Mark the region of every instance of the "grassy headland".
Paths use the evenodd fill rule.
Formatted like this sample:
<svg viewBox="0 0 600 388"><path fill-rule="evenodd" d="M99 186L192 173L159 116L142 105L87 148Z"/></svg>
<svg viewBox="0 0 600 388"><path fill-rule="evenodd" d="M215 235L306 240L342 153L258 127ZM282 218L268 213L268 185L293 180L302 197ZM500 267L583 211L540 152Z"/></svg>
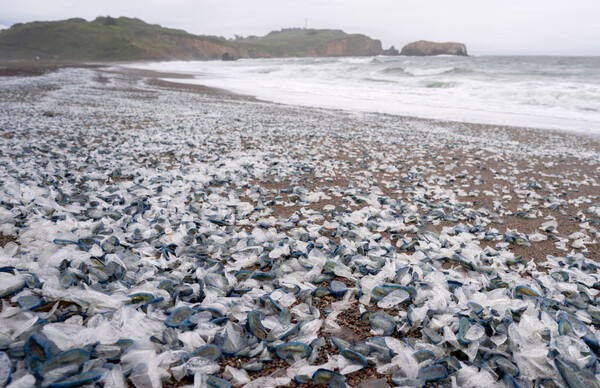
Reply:
<svg viewBox="0 0 600 388"><path fill-rule="evenodd" d="M177 59L183 60L202 59L219 59L226 53L233 57L341 56L350 55L375 55L387 53L381 48L381 42L359 34L347 34L341 30L287 29L272 32L263 37L252 37L230 40L220 37L190 34L182 30L167 28L154 24L149 24L139 19L122 17L114 18L108 16L98 18L89 22L80 18L59 21L35 22L14 25L9 29L0 31L0 60L28 60L91 61L120 61Z"/></svg>

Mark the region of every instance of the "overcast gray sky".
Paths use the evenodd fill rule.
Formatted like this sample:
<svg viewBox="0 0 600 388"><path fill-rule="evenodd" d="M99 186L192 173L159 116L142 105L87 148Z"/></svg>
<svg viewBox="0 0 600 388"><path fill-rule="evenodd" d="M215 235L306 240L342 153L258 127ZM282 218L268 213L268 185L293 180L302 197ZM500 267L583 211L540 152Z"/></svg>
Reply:
<svg viewBox="0 0 600 388"><path fill-rule="evenodd" d="M333 28L362 33L381 40L385 46L395 45L398 49L408 42L422 39L437 41L456 41L465 43L472 54L533 54L600 55L600 0L328 0L55 0L0 0L0 25L9 26L15 23L39 20L57 20L75 17L82 17L89 20L101 15L137 17L146 21L199 34L206 34L230 37L234 35L263 35L272 30L287 27L302 27L307 19L309 28Z"/></svg>

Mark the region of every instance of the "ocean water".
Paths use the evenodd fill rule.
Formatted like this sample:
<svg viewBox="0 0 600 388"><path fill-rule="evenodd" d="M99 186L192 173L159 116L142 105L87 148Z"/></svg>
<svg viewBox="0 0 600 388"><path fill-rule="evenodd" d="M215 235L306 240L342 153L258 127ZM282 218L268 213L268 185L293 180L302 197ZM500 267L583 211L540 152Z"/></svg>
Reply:
<svg viewBox="0 0 600 388"><path fill-rule="evenodd" d="M194 75L194 79L173 81L201 84L225 89L279 103L394 114L446 120L509 125L600 133L600 57L542 57L508 56L455 57L449 56L427 57L379 57L259 59L240 60L235 62L208 61L178 62L162 62L127 65L132 67Z"/></svg>

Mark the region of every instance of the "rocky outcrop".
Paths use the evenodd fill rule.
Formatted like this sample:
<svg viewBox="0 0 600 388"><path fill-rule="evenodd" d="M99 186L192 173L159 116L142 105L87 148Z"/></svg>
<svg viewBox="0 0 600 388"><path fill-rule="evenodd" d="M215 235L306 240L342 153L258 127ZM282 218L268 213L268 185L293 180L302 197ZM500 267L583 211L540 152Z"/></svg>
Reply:
<svg viewBox="0 0 600 388"><path fill-rule="evenodd" d="M404 46L401 51L400 55L413 56L422 56L445 55L467 56L467 50L465 44L452 42L441 43L425 41L421 40L422 41L413 42Z"/></svg>
<svg viewBox="0 0 600 388"><path fill-rule="evenodd" d="M382 55L395 56L400 55L400 52L393 46L392 45L389 49L383 50L383 51Z"/></svg>
<svg viewBox="0 0 600 388"><path fill-rule="evenodd" d="M223 54L221 60L224 61L235 61L239 59L239 57L231 55L227 52Z"/></svg>

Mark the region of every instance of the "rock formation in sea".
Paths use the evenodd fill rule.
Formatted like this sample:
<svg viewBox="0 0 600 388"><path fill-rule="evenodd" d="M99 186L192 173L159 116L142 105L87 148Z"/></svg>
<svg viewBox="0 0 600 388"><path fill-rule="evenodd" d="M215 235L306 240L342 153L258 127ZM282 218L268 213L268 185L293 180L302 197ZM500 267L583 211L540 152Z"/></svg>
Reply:
<svg viewBox="0 0 600 388"><path fill-rule="evenodd" d="M421 40L422 41L413 42L406 45L402 49L400 55L415 56L449 55L466 56L468 55L466 45L462 43L449 42L443 43L433 42Z"/></svg>

